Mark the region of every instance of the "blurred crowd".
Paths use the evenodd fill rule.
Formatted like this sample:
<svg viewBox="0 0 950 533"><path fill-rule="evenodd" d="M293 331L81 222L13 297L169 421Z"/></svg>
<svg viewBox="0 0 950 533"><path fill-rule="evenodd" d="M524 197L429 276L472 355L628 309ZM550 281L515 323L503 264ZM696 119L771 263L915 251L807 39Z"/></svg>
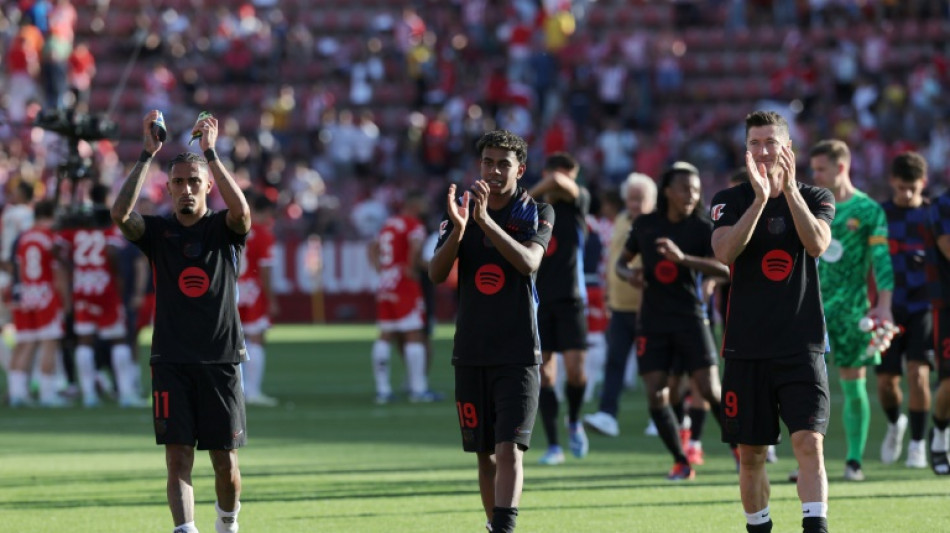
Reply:
<svg viewBox="0 0 950 533"><path fill-rule="evenodd" d="M0 181L5 201L19 180L42 184L40 195L51 195L69 152L62 137L31 126L40 109L67 108L79 113L105 113L120 125L119 140L79 142L78 155L90 164L90 175L108 185L118 184L140 147L135 128L143 109L162 109L174 135L166 152L185 149L196 113L208 108L223 120L219 152L242 184L265 193L280 206L274 234L349 239L374 238L387 215L397 210L405 191L422 187L434 201L430 216L440 217L442 196L448 183L468 183L476 173L473 142L485 130L504 127L528 139L531 148L526 185L538 179L542 158L556 151L571 151L582 164L581 179L598 198L636 170L655 178L672 160L688 160L700 169L706 189L719 190L742 159L744 114L758 108L780 110L792 123L794 144L804 149L821 138L836 137L851 145L856 185L876 195L884 194L886 163L895 154L912 148L928 156L934 186L944 188L950 171L947 27L948 3L936 0L864 2L855 0L736 0L653 2L633 0L417 0L413 2L257 0L222 4L193 0L142 4L131 0L23 0L3 2L0 20L4 120L0 121ZM156 165L147 193L162 210L164 178ZM717 96L711 88L731 83L732 93Z"/></svg>

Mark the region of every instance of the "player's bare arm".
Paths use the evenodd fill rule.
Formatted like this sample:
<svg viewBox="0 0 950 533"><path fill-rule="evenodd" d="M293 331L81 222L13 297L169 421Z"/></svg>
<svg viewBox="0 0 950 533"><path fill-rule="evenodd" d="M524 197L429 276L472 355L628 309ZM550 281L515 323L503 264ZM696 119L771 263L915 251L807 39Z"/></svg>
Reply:
<svg viewBox="0 0 950 533"><path fill-rule="evenodd" d="M790 147L783 145L779 155L779 166L783 172L783 191L786 197L797 233L807 253L813 257L819 257L831 243L831 229L828 223L815 217L808 207L797 186L794 154Z"/></svg>
<svg viewBox="0 0 950 533"><path fill-rule="evenodd" d="M621 279L633 285L638 287L642 286L642 278L638 279L638 271L642 270L631 266L631 265L636 255L626 249L623 249L614 266L617 276Z"/></svg>
<svg viewBox="0 0 950 533"><path fill-rule="evenodd" d="M152 110L143 117L143 154L133 167L117 195L110 212L112 219L120 229L125 237L133 241L138 240L144 234L145 228L144 221L140 215L132 210L144 184L151 161L154 156L161 148L163 143L159 140L152 131L152 123L159 118L160 114L159 110Z"/></svg>
<svg viewBox="0 0 950 533"><path fill-rule="evenodd" d="M728 278L729 274L729 268L714 258L694 256L685 254L675 243L668 238L663 237L656 240L657 252L666 259L683 266L692 270L696 270L705 274L722 278Z"/></svg>
<svg viewBox="0 0 950 533"><path fill-rule="evenodd" d="M452 230L441 246L435 252L429 263L428 272L430 280L435 283L440 283L446 280L458 255L459 248L469 216L470 192L463 194L461 204L455 199L456 187L453 183L449 188L447 195L447 210L448 216L453 225Z"/></svg>
<svg viewBox="0 0 950 533"><path fill-rule="evenodd" d="M251 225L250 209L245 197L231 175L221 162L216 157L208 161L208 166L212 176L228 209L226 223L231 230L239 234L246 234L250 231ZM196 128L202 132L199 142L200 149L204 152L214 149L218 133L218 122L215 117L210 116L201 120L197 123Z"/></svg>
<svg viewBox="0 0 950 533"><path fill-rule="evenodd" d="M576 200L580 194L580 188L576 181L569 175L565 172L557 170L546 170L542 172L542 179L528 191L530 196L536 199L540 199L546 194L550 193L561 199Z"/></svg>
<svg viewBox="0 0 950 533"><path fill-rule="evenodd" d="M764 164L755 162L751 152L746 151L746 166L755 195L754 201L733 226L721 227L714 230L711 243L716 259L726 265L731 265L742 252L750 240L759 219L771 194L771 186Z"/></svg>
<svg viewBox="0 0 950 533"><path fill-rule="evenodd" d="M488 238L503 257L523 275L529 275L539 268L544 255L544 248L538 243L527 241L523 243L517 241L495 222L488 214L488 206L490 191L488 184L483 180L477 180L472 188L474 203L472 218L482 229Z"/></svg>

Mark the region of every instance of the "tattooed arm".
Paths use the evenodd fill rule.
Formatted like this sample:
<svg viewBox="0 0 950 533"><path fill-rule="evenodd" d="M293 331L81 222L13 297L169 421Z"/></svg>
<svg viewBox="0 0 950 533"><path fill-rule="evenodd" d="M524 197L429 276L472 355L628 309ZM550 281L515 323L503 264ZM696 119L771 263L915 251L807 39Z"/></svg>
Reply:
<svg viewBox="0 0 950 533"><path fill-rule="evenodd" d="M162 143L152 134L151 125L158 117L159 111L153 110L146 115L143 121L143 129L144 147L142 155L131 171L128 177L118 193L111 209L111 217L120 229L125 237L132 241L140 240L145 230L145 225L142 216L133 210L134 205L137 200L145 181L152 157L160 150Z"/></svg>

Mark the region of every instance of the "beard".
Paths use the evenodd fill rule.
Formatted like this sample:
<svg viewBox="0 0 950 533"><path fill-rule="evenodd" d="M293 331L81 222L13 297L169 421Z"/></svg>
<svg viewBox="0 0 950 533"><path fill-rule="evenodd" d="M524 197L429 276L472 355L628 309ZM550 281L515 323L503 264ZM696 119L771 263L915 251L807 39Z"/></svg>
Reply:
<svg viewBox="0 0 950 533"><path fill-rule="evenodd" d="M193 206L184 206L180 208L180 213L189 215L195 213L195 210Z"/></svg>

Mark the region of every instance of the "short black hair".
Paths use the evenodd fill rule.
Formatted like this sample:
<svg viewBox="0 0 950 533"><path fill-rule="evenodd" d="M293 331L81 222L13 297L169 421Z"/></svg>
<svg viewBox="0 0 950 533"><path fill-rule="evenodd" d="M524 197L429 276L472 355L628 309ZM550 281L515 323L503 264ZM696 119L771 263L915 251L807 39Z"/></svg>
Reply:
<svg viewBox="0 0 950 533"><path fill-rule="evenodd" d="M21 179L17 184L17 189L23 198L25 202L30 202L33 200L35 192L35 183Z"/></svg>
<svg viewBox="0 0 950 533"><path fill-rule="evenodd" d="M514 152L519 163L524 165L527 161L527 142L519 136L507 130L494 130L486 133L477 141L476 146L477 153L480 157L486 147L492 147Z"/></svg>
<svg viewBox="0 0 950 533"><path fill-rule="evenodd" d="M748 138L749 130L753 127L776 126L783 130L786 136L789 136L789 126L784 117L776 112L772 111L757 110L747 115L745 119L746 129L746 138Z"/></svg>
<svg viewBox="0 0 950 533"><path fill-rule="evenodd" d="M95 204L101 205L107 203L108 198L110 190L109 186L101 183L97 183L90 189L90 200Z"/></svg>
<svg viewBox="0 0 950 533"><path fill-rule="evenodd" d="M570 154L566 152L554 152L545 159L543 170L557 170L574 171L579 165L576 159Z"/></svg>
<svg viewBox="0 0 950 533"><path fill-rule="evenodd" d="M185 164L189 164L196 163L200 166L208 167L208 163L206 159L200 155L193 152L182 152L177 155L169 162L168 167L169 174L173 170L174 166L180 163Z"/></svg>
<svg viewBox="0 0 950 533"><path fill-rule="evenodd" d="M56 203L52 200L42 200L35 203L33 211L35 219L50 219L54 218L56 207Z"/></svg>
<svg viewBox="0 0 950 533"><path fill-rule="evenodd" d="M891 176L906 182L911 183L926 178L928 174L928 167L926 159L920 154L916 152L910 151L898 155L893 159L890 172Z"/></svg>
<svg viewBox="0 0 950 533"><path fill-rule="evenodd" d="M254 211L258 212L262 212L270 210L274 208L275 204L266 194L260 193L254 193L251 199L251 206Z"/></svg>

